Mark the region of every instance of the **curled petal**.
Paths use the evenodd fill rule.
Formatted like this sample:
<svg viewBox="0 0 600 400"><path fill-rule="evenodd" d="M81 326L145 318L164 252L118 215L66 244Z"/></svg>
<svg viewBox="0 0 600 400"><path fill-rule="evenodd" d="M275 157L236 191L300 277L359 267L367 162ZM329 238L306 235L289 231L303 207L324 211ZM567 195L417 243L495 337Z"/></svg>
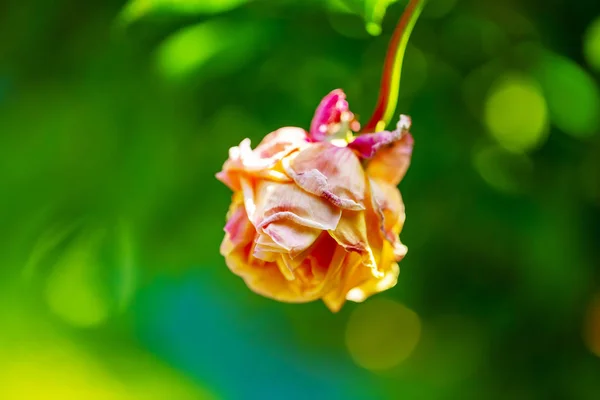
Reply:
<svg viewBox="0 0 600 400"><path fill-rule="evenodd" d="M359 253L362 258L362 262L363 266L370 268L373 275L377 277L381 275L368 241L367 234L367 228L364 211L359 211L345 210L336 229L329 233L346 251Z"/></svg>
<svg viewBox="0 0 600 400"><path fill-rule="evenodd" d="M333 312L338 312L346 301L346 296L350 288L363 283L373 277L369 270L365 268L362 263L362 257L357 253L347 253L344 262L344 267L337 283L323 298L323 303Z"/></svg>
<svg viewBox="0 0 600 400"><path fill-rule="evenodd" d="M311 298L300 291L293 281L289 281L282 273L276 262L265 262L254 258L251 254L251 245L243 249L237 250L225 257L226 263L230 270L237 275L243 278L247 286L256 293L280 301L297 303L315 300L318 296Z"/></svg>
<svg viewBox="0 0 600 400"><path fill-rule="evenodd" d="M273 165L290 152L299 148L306 144L307 138L306 132L303 129L294 127L284 127L268 134L255 149L253 153L254 153L259 161L258 163L262 162L264 167L268 167Z"/></svg>
<svg viewBox="0 0 600 400"><path fill-rule="evenodd" d="M381 274L377 277L370 273L369 270L364 268L361 258L355 253L349 253L354 262L348 262L348 268L344 270L338 287L328 293L323 299L325 303L333 313L340 309L346 300L357 302L363 301L370 296L388 289L396 285L399 272L399 268L397 263L393 262L392 249L388 242L384 244L381 263L384 267Z"/></svg>
<svg viewBox="0 0 600 400"><path fill-rule="evenodd" d="M323 197L338 207L353 210L364 210L365 177L363 168L357 156L349 149L345 147L338 147L326 142L322 142L311 146L283 160L282 164L285 171L301 188L310 193Z"/></svg>
<svg viewBox="0 0 600 400"><path fill-rule="evenodd" d="M258 177L276 181L289 181L289 179L280 169L276 168L277 163L284 157L292 152L301 148L307 144L307 136L305 131L301 128L289 127L285 127L271 133L266 136L257 147L252 151L249 139L244 139L239 146L232 147L229 151L229 158L225 163L222 170L215 176L233 190L240 190L240 176L244 175Z"/></svg>
<svg viewBox="0 0 600 400"><path fill-rule="evenodd" d="M273 252L287 254L293 258L304 251L313 244L322 231L335 229L340 219L341 210L325 200L304 191L292 183L281 183L266 181L259 181L254 188L246 188L246 198L251 197L253 198L246 200L246 209L250 208L251 221L261 235L256 245L255 256L264 260L270 260ZM266 235L270 239L262 238Z"/></svg>
<svg viewBox="0 0 600 400"><path fill-rule="evenodd" d="M389 270L385 272L384 276L380 279L370 279L359 285L350 289L346 295L346 300L357 302L361 302L363 301L372 295L390 289L396 285L400 270L397 263L392 263Z"/></svg>
<svg viewBox="0 0 600 400"><path fill-rule="evenodd" d="M279 253L284 253L293 258L310 247L320 235L321 230L304 226L290 221L280 221L267 224L261 229L261 237L265 235L269 237L276 246L266 248L258 241L255 249L255 256L260 259L257 255L260 251L265 252L269 251Z"/></svg>
<svg viewBox="0 0 600 400"><path fill-rule="evenodd" d="M348 147L356 151L361 158L368 159L372 158L381 149L383 149L401 139L405 135L409 134L409 130L411 125L411 118L405 115L401 115L395 131L382 131L374 133L368 133L359 135L355 140L348 144Z"/></svg>
<svg viewBox="0 0 600 400"><path fill-rule="evenodd" d="M398 236L403 226L405 219L405 214L404 205L399 191L396 187L384 182L380 182L370 179L369 182L371 190L371 195L372 205L379 217L380 223L379 229L383 236L393 247L395 257L395 261L400 261L405 255L407 251L406 247L400 241Z"/></svg>
<svg viewBox="0 0 600 400"><path fill-rule="evenodd" d="M256 233L256 230L249 220L242 200L238 197L241 197L236 193L228 215L228 220L224 230L225 230L226 234L220 248L221 254L225 256L237 249L245 246L252 241Z"/></svg>
<svg viewBox="0 0 600 400"><path fill-rule="evenodd" d="M347 254L327 233L323 233L309 250L310 254L294 268L294 273L285 263L282 257L273 262L266 262L253 256L253 245L251 244L243 248L239 248L226 256L226 262L231 271L243 278L249 288L260 295L280 301L298 303L309 302L322 297L334 288L338 286Z"/></svg>
<svg viewBox="0 0 600 400"><path fill-rule="evenodd" d="M366 170L368 176L383 182L386 182L394 186L398 185L406 173L410 164L413 146L413 138L409 133L405 133L401 139L395 142L388 147L381 148L368 163Z"/></svg>
<svg viewBox="0 0 600 400"><path fill-rule="evenodd" d="M353 114L349 111L349 108L345 93L340 89L335 89L323 98L317 108L310 127L310 134L312 139L316 141L320 141L324 140L326 136L334 134L342 128L342 126L347 126L354 131L358 131L360 127L355 119Z"/></svg>
<svg viewBox="0 0 600 400"><path fill-rule="evenodd" d="M257 228L264 228L272 223L290 221L308 227L324 230L334 229L339 222L341 211L329 202L305 191L292 183L282 183L262 181L256 184L256 210L253 222Z"/></svg>
<svg viewBox="0 0 600 400"><path fill-rule="evenodd" d="M401 138L401 132L396 130L394 131L384 131L368 134L363 134L359 136L348 145L348 147L356 151L361 158L368 159L372 158L380 148L393 143Z"/></svg>

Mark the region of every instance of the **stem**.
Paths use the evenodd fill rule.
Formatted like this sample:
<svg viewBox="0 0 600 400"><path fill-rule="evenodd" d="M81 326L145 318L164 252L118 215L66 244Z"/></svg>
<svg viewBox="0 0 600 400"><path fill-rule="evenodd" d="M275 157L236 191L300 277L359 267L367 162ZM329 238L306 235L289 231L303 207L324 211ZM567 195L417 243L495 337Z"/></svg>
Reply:
<svg viewBox="0 0 600 400"><path fill-rule="evenodd" d="M422 10L426 0L410 0L403 13L395 29L389 44L384 64L378 101L374 113L361 132L377 132L383 130L389 123L395 111L397 103L400 84L401 69L405 51L410 35L417 20Z"/></svg>

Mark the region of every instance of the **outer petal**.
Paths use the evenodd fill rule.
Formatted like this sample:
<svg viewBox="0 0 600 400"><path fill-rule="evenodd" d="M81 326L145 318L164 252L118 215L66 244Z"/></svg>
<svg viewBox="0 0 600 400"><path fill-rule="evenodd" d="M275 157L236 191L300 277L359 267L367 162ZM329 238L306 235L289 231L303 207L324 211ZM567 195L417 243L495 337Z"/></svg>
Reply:
<svg viewBox="0 0 600 400"><path fill-rule="evenodd" d="M396 285L399 272L398 264L394 263L392 259L392 249L390 243L385 243L382 256L381 263L386 266L380 277L375 277L363 267L361 258L355 253L348 253L353 256L348 259L341 278L339 286L328 293L323 299L325 303L332 312L338 311L346 300L358 302L362 301L372 295L384 291Z"/></svg>
<svg viewBox="0 0 600 400"><path fill-rule="evenodd" d="M346 295L346 300L357 302L362 302L372 295L390 289L396 285L400 270L397 263L392 263L389 269L381 279L370 279L359 285L349 290Z"/></svg>
<svg viewBox="0 0 600 400"><path fill-rule="evenodd" d="M349 149L345 147L338 147L329 143L323 142L310 146L296 154L284 159L282 164L286 172L300 187L308 192L325 198L340 208L355 210L364 210L364 195L366 188L364 171L357 156Z"/></svg>
<svg viewBox="0 0 600 400"><path fill-rule="evenodd" d="M405 133L402 138L388 147L381 148L368 163L366 170L367 175L380 181L386 182L394 186L398 185L404 176L410 164L413 146L413 138L409 133Z"/></svg>
<svg viewBox="0 0 600 400"><path fill-rule="evenodd" d="M285 272L286 268L281 258L274 262L267 262L254 258L252 244L238 249L226 256L226 261L231 271L242 277L249 288L260 295L281 301L298 303L312 301L322 297L334 287L338 286L345 258L347 254L330 236L324 232L309 251L310 253L296 269L296 278L291 277Z"/></svg>
<svg viewBox="0 0 600 400"><path fill-rule="evenodd" d="M346 295L349 289L355 286L357 281L360 283L364 282L370 278L373 278L371 273L363 265L361 256L357 253L347 253L344 260L340 278L337 283L323 298L324 304L333 312L338 312L346 301Z"/></svg>
<svg viewBox="0 0 600 400"><path fill-rule="evenodd" d="M363 134L359 136L348 145L348 147L356 151L361 158L369 159L373 157L380 148L391 144L401 138L401 132L397 130L393 131L384 131L368 134Z"/></svg>
<svg viewBox="0 0 600 400"><path fill-rule="evenodd" d="M349 108L345 93L340 89L336 89L325 96L318 106L311 123L310 134L313 140L318 141L324 140L327 135L334 134L337 130L343 129L342 125L345 124L354 131L358 131L361 127L354 118L353 114L349 111Z"/></svg>
<svg viewBox="0 0 600 400"><path fill-rule="evenodd" d="M403 226L405 219L405 214L404 205L399 190L395 187L385 182L377 181L370 179L369 182L371 190L371 199L373 208L378 215L380 221L379 228L384 238L393 246L395 258L395 261L400 261L407 252L407 248L400 241L398 236Z"/></svg>
<svg viewBox="0 0 600 400"><path fill-rule="evenodd" d="M238 193L233 196L233 201L228 214L228 220L224 230L225 230L226 234L220 248L220 251L222 255L226 256L237 249L245 246L253 240L256 234L256 230L249 220L245 210L242 198L241 197Z"/></svg>
<svg viewBox="0 0 600 400"><path fill-rule="evenodd" d="M256 293L266 297L286 302L303 302L315 300L317 298L310 298L300 291L298 287L294 283L287 280L280 270L275 262L265 262L256 259L251 255L252 251L251 244L245 248L234 252L225 257L226 263L232 272L243 278L248 287Z"/></svg>
<svg viewBox="0 0 600 400"><path fill-rule="evenodd" d="M336 229L330 232L330 235L343 247L348 251L359 253L362 258L362 263L365 267L370 268L373 275L377 277L381 275L368 241L367 234L367 230L364 211L357 211L345 210Z"/></svg>
<svg viewBox="0 0 600 400"><path fill-rule="evenodd" d="M285 127L271 133L264 138L254 151L250 148L250 139L244 139L239 146L232 147L229 151L229 158L225 163L221 172L217 173L216 177L228 186L235 191L240 190L240 176L251 176L278 181L289 181L289 179L280 169L276 168L279 161L288 154L296 150L301 148L307 144L307 138L306 133L302 128L289 127Z"/></svg>

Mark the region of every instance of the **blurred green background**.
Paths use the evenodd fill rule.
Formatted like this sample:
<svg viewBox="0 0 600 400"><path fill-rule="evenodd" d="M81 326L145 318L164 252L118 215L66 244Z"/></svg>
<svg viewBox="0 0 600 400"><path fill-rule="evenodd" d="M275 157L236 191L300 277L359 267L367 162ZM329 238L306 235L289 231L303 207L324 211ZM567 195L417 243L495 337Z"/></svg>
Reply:
<svg viewBox="0 0 600 400"><path fill-rule="evenodd" d="M0 399L599 399L600 395L600 7L599 1L523 0L430 0L414 31L405 58L398 111L413 116L414 161L401 187L408 215L401 237L409 249L396 287L361 304L350 303L334 315L320 302L298 305L281 304L252 294L227 268L218 251L231 192L214 178L230 148L249 136L255 145L267 133L285 125L308 127L316 105L331 89L344 88L353 110L365 123L375 104L386 45L406 2L389 0L112 0L93 2L35 1L0 3Z"/></svg>

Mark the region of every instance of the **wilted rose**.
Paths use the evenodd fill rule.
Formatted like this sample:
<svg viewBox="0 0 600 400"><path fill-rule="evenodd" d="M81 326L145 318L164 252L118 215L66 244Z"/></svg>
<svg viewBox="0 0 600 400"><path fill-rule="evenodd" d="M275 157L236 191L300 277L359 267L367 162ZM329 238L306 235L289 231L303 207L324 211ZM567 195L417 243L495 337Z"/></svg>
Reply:
<svg viewBox="0 0 600 400"><path fill-rule="evenodd" d="M243 140L239 146L230 149L229 156L217 178L234 191L221 251L230 270L243 278L249 288L261 295L285 302L308 302L321 298L332 311L338 311L346 300L361 301L373 294L391 288L396 284L399 271L398 263L408 251L398 238L405 219L404 205L397 187L409 166L413 144L408 117L402 116L396 130L354 136L360 126L350 111L343 91L335 90L323 99L316 111L309 132L297 127L285 127L268 134L255 149L251 149L249 139Z"/></svg>

